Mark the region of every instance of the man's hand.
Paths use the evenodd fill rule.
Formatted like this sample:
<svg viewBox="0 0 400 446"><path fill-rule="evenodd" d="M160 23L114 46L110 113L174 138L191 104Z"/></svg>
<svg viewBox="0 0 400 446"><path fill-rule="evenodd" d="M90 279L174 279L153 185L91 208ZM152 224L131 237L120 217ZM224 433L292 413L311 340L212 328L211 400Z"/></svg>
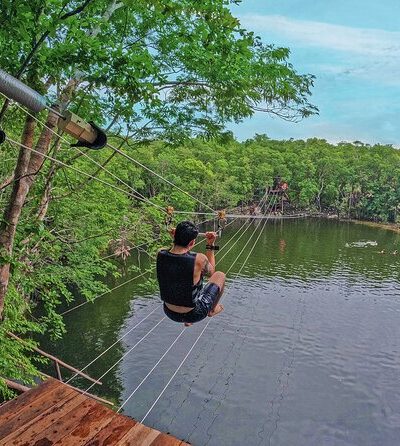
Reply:
<svg viewBox="0 0 400 446"><path fill-rule="evenodd" d="M217 237L217 233L215 232L206 232L205 237L206 235L207 243L208 244L212 245L214 244Z"/></svg>

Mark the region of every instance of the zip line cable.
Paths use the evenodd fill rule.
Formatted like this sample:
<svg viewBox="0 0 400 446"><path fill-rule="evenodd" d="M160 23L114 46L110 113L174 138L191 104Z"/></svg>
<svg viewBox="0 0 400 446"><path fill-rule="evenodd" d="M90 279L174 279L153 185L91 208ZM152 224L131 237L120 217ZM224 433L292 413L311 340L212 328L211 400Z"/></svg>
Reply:
<svg viewBox="0 0 400 446"><path fill-rule="evenodd" d="M138 327L161 307L157 306L157 307L153 309L150 313L127 331L124 335L119 338L107 348L100 354L87 364L81 369L78 371L82 372L84 371L95 362L99 359L129 334L135 329ZM66 381L66 385L80 374L76 373Z"/></svg>
<svg viewBox="0 0 400 446"><path fill-rule="evenodd" d="M127 191L113 184L103 180L79 169L73 166L67 164L53 157L43 153L37 150L27 146L6 136L6 140L12 144L23 148L32 152L40 155L45 158L72 170L80 174L97 181L123 193L129 197L137 198Z"/></svg>
<svg viewBox="0 0 400 446"><path fill-rule="evenodd" d="M89 303L92 303L99 298L110 293L123 286L143 276L149 272L149 270L146 270L140 274L132 278L131 278L124 282L98 295L91 300L87 300L71 308L64 311L64 312L60 313L61 317Z"/></svg>
<svg viewBox="0 0 400 446"><path fill-rule="evenodd" d="M115 345L119 342L136 328L143 322L158 309L162 307L159 304L155 309L151 311L148 315L133 327L126 333L111 345L103 352L100 354L89 363L80 370L81 372L85 370L96 361L112 348ZM79 375L77 374L76 374L70 378L67 382L68 383L77 376ZM240 229L239 227L239 230L229 239L228 243L230 242L232 238L234 238L237 233ZM203 241L199 241L201 242L196 243L196 246L197 245ZM208 221L206 221L202 223L206 223ZM87 388L86 392L89 390ZM233 222L229 223L230 224Z"/></svg>
<svg viewBox="0 0 400 446"><path fill-rule="evenodd" d="M231 245L228 251L224 253L224 254L220 259L219 257L219 261L220 263L223 259L234 247L244 235L247 231L248 229L251 225L251 220L247 220L244 224L244 228L247 224L247 227L241 235L235 242L233 245ZM268 205L267 210L271 204L271 210L272 208L271 201L273 200L271 199L269 204Z"/></svg>
<svg viewBox="0 0 400 446"><path fill-rule="evenodd" d="M192 351L197 344L199 340L206 330L211 321L211 317L210 319L202 330L192 346L181 362L176 370L164 387L159 395L147 412L143 418L142 418L141 422L142 424L151 412L166 390L181 368L186 361ZM236 278L240 274L244 267L247 261L254 249L262 233L261 230L249 253L242 265L240 269L236 275ZM261 221L257 224L256 231L261 223ZM263 230L267 222L267 220L264 221ZM253 231L253 235L255 231ZM251 238L248 239L251 240Z"/></svg>
<svg viewBox="0 0 400 446"><path fill-rule="evenodd" d="M205 331L211 321L211 317L207 323L191 348L184 358L180 365L171 378L149 410L144 417L141 422L142 423L154 407L176 375L199 340L202 335ZM155 369L161 361L171 349L173 345L171 345L156 364L137 387L125 401L122 405L117 411L118 413L124 407L131 397L135 394L138 389L145 381ZM252 237L260 225L261 221L256 225L256 227L245 245L232 263L230 267L227 272L228 273L236 263L243 252L252 239ZM246 262L250 256L259 238L258 237L245 261L242 265L237 275L239 275L243 268ZM180 338L185 330L185 327L175 340L173 344ZM264 226L264 228L266 224L266 220ZM246 228L245 233L248 228Z"/></svg>
<svg viewBox="0 0 400 446"><path fill-rule="evenodd" d="M132 157L121 150L107 142L107 146L134 163L139 166L151 173L178 190L197 202L206 208L210 209L213 213L217 212L211 207L197 198L192 195L177 185L151 169Z"/></svg>
<svg viewBox="0 0 400 446"><path fill-rule="evenodd" d="M118 148L114 146L107 142L107 146L116 152L152 174L156 176L162 180L191 198L210 210L214 213L217 213L214 209L205 203L195 197L177 185L151 169L135 159ZM122 183L131 189L137 194L141 196L143 200L147 201L153 205L160 208L164 210L162 207L152 202L145 197L125 182L120 178L104 167L99 163L84 152L79 149L80 148L74 147L77 151L97 165L101 169L105 171ZM23 107L17 102L15 103L19 109L20 109L39 123L46 128L52 133L64 141L68 144L71 144L66 138L59 134L53 129L48 126L42 121ZM8 96L0 92L0 95L9 100L11 100Z"/></svg>
<svg viewBox="0 0 400 446"><path fill-rule="evenodd" d="M127 403L134 395L157 367L172 348L177 342L184 333L186 329L182 329L178 336L175 339L164 353L152 368L142 380L136 387L130 395L125 400L122 405L118 408L117 413L119 413Z"/></svg>
<svg viewBox="0 0 400 446"><path fill-rule="evenodd" d="M133 196L139 200L146 202L160 209L165 212L163 207L154 203L123 180L101 164L84 152L77 147L73 147L77 151L91 162L93 163L103 171L114 178L119 182L124 185L133 192ZM16 103L17 107L44 127L67 144L70 145L70 142L63 136L47 125L33 114L20 105L21 104ZM0 92L0 94L4 97L10 100L7 96Z"/></svg>
<svg viewBox="0 0 400 446"><path fill-rule="evenodd" d="M117 365L132 351L151 334L166 318L166 316L164 316L161 320L138 341L126 352L122 355L120 359L114 363L111 367L104 372L99 379L100 380L103 378ZM83 394L85 394L97 383L92 383L84 392L83 390Z"/></svg>

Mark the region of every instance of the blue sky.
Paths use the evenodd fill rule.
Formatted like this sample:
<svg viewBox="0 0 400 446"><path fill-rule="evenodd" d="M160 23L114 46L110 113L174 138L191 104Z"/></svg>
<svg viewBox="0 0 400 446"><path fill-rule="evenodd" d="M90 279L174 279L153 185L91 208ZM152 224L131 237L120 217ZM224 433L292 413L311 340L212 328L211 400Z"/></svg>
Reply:
<svg viewBox="0 0 400 446"><path fill-rule="evenodd" d="M400 0L384 0L380 2L369 0L243 0L240 5L232 7L233 13L239 18L246 29L254 31L267 43L289 47L291 51L291 61L298 72L315 74L316 79L311 100L320 110L319 116L308 118L298 123L290 123L258 113L252 118L239 125L230 126L239 140L252 137L256 133L264 133L275 139L305 139L311 137L320 137L332 142L361 140L366 143L379 143L400 146L399 124L400 114Z"/></svg>

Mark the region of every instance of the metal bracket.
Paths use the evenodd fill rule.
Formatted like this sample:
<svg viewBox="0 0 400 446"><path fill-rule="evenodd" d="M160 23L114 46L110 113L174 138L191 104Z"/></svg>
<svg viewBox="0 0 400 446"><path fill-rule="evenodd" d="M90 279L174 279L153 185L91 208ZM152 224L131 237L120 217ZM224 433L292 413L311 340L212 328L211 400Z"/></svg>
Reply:
<svg viewBox="0 0 400 446"><path fill-rule="evenodd" d="M107 136L104 131L91 121L87 122L75 114L67 110L66 110L62 119L60 119L58 125L59 129L72 136L79 141L71 146L78 147L87 147L91 149L102 149L107 143Z"/></svg>

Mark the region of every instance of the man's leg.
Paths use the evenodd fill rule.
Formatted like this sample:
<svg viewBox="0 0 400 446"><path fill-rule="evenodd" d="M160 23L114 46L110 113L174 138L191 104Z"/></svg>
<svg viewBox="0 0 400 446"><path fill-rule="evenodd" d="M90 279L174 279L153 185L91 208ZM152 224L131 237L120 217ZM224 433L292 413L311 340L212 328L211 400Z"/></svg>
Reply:
<svg viewBox="0 0 400 446"><path fill-rule="evenodd" d="M211 310L208 314L209 317L212 317L223 311L223 307L219 302L224 291L225 281L225 275L223 272L217 271L210 278L208 282L208 283L212 283L216 284L219 288L219 293L217 297L214 302L213 306Z"/></svg>

